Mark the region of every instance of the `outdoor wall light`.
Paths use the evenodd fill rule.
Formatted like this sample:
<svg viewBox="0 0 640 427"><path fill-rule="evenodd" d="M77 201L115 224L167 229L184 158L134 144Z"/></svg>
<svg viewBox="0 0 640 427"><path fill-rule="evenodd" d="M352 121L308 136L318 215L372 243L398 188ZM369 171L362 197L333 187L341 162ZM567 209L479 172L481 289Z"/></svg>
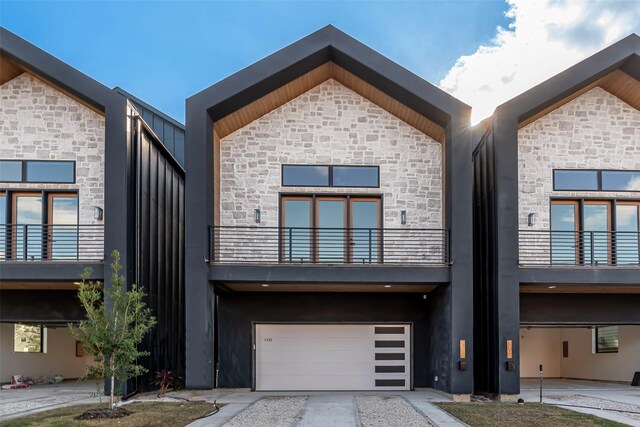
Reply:
<svg viewBox="0 0 640 427"><path fill-rule="evenodd" d="M407 221L407 215L406 210L402 210L400 214L401 219L401 223L402 225L406 225Z"/></svg>
<svg viewBox="0 0 640 427"><path fill-rule="evenodd" d="M256 208L254 211L254 218L256 223L260 223L261 221L261 212L259 208Z"/></svg>
<svg viewBox="0 0 640 427"><path fill-rule="evenodd" d="M530 227L536 224L536 218L537 214L535 213L529 213L528 216L528 226L530 226Z"/></svg>
<svg viewBox="0 0 640 427"><path fill-rule="evenodd" d="M94 207L94 219L100 221L104 220L103 219L103 209L100 207L96 207L98 206Z"/></svg>
<svg viewBox="0 0 640 427"><path fill-rule="evenodd" d="M384 288L391 288L391 285L387 284L388 285L384 285Z"/></svg>

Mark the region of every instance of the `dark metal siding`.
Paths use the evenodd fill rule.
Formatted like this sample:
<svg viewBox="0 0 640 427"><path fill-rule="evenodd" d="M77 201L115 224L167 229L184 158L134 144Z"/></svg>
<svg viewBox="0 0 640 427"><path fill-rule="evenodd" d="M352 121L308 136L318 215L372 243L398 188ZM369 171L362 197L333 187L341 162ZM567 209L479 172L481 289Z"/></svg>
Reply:
<svg viewBox="0 0 640 427"><path fill-rule="evenodd" d="M162 143L173 156L174 156L181 166L184 166L184 142L185 132L184 127L178 125L134 100L129 96L131 102L138 111L146 123L160 139Z"/></svg>
<svg viewBox="0 0 640 427"><path fill-rule="evenodd" d="M137 202L137 236L136 283L143 286L147 294L147 303L158 321L152 333L148 335L143 346L151 355L143 361L149 372L146 376L140 378L137 385L139 390L149 389L150 380L157 370L168 369L183 377L185 370L184 349L185 339L184 290L184 171L164 149L162 145L144 125L141 119L136 119L136 154L137 176L136 180Z"/></svg>
<svg viewBox="0 0 640 427"><path fill-rule="evenodd" d="M474 341L475 345L474 358L474 384L476 391L491 391L496 390L497 385L495 381L497 374L494 361L496 357L497 341L496 331L497 323L496 317L498 313L495 301L496 297L495 282L495 270L494 266L495 254L494 226L495 222L495 204L494 161L493 154L494 146L492 133L479 128L478 133L479 142L474 152L473 161L474 174L473 183L473 211L474 231L473 235L474 257Z"/></svg>

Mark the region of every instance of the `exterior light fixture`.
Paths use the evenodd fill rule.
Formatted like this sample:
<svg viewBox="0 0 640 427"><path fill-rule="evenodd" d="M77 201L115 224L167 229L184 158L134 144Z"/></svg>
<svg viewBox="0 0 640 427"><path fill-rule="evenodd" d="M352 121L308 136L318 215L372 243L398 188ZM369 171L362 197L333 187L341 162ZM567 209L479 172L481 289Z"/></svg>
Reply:
<svg viewBox="0 0 640 427"><path fill-rule="evenodd" d="M528 226L530 227L536 224L536 217L537 217L536 213L529 213L528 216Z"/></svg>
<svg viewBox="0 0 640 427"><path fill-rule="evenodd" d="M94 218L95 220L102 221L103 219L103 209L100 207L96 206L95 208L94 206Z"/></svg>
<svg viewBox="0 0 640 427"><path fill-rule="evenodd" d="M391 288L391 285L387 284L388 285L384 285L384 288Z"/></svg>
<svg viewBox="0 0 640 427"><path fill-rule="evenodd" d="M262 284L261 286L267 288L265 287L269 287L269 284Z"/></svg>
<svg viewBox="0 0 640 427"><path fill-rule="evenodd" d="M400 214L401 222L402 225L406 225L407 221L407 215L406 210L402 210Z"/></svg>
<svg viewBox="0 0 640 427"><path fill-rule="evenodd" d="M256 208L254 211L254 219L256 223L260 223L261 221L261 212L259 208Z"/></svg>
<svg viewBox="0 0 640 427"><path fill-rule="evenodd" d="M558 287L554 285L551 286L548 286L548 289L555 289Z"/></svg>

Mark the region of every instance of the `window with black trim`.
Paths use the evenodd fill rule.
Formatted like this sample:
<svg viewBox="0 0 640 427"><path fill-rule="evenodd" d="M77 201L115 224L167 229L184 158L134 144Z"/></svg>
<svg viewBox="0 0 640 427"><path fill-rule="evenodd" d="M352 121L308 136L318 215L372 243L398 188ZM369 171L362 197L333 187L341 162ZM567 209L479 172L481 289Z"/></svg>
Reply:
<svg viewBox="0 0 640 427"><path fill-rule="evenodd" d="M554 190L559 191L636 191L640 192L640 171L604 170L554 170L554 174L553 178L554 184Z"/></svg>
<svg viewBox="0 0 640 427"><path fill-rule="evenodd" d="M0 160L0 182L50 183L75 183L75 161L28 160Z"/></svg>
<svg viewBox="0 0 640 427"><path fill-rule="evenodd" d="M339 187L368 188L378 188L380 183L379 178L379 166L345 165L282 165L282 186L289 187L299 186L302 187Z"/></svg>
<svg viewBox="0 0 640 427"><path fill-rule="evenodd" d="M618 326L608 326L604 327L596 327L594 332L595 346L595 353L618 353L619 345L619 335Z"/></svg>

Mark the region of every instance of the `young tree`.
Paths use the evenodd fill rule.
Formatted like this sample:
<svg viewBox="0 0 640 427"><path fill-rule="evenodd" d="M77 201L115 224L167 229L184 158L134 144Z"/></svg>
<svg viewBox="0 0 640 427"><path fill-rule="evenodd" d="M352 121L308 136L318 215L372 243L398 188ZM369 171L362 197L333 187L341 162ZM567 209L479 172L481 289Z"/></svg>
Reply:
<svg viewBox="0 0 640 427"><path fill-rule="evenodd" d="M125 381L148 371L142 366L137 364L137 358L150 354L137 349L148 331L155 325L156 321L144 302L144 289L133 283L127 291L124 278L121 274L120 253L116 250L112 252L111 277L111 288L104 289L102 282L89 281L91 269L87 268L81 276L82 280L78 292L78 296L86 312L86 320L81 321L76 325L69 324L72 333L81 343L86 353L93 354L95 365L87 367L87 378L102 378L110 380L109 408L113 409L115 404L114 393L115 381Z"/></svg>

